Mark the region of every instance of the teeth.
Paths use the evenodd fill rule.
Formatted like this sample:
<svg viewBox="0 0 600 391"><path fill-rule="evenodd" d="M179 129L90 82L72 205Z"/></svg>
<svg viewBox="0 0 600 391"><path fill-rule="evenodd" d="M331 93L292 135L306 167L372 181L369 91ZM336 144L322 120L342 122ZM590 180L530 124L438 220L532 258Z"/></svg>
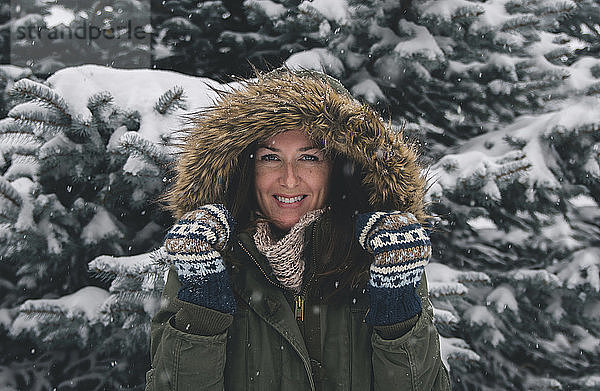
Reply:
<svg viewBox="0 0 600 391"><path fill-rule="evenodd" d="M301 200L306 196L300 195L302 196L299 196L291 198L287 198L279 196L275 196L280 202L287 203L293 203Z"/></svg>

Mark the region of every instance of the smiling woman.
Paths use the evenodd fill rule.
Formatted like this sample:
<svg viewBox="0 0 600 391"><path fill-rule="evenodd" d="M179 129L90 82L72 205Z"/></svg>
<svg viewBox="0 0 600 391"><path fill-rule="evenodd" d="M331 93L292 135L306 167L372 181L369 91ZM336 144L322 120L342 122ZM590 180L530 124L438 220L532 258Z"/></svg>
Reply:
<svg viewBox="0 0 600 391"><path fill-rule="evenodd" d="M255 155L255 194L259 209L268 220L277 228L283 231L289 231L300 219L303 215L312 210L321 209L325 204L328 193L328 186L331 169L331 162L325 155L322 149L318 148L302 131L294 130L281 133L268 139L265 143L260 145Z"/></svg>
<svg viewBox="0 0 600 391"><path fill-rule="evenodd" d="M402 390L406 391L449 390L448 374L442 362L424 270L432 252L423 203L425 185L415 150L384 124L377 113L353 99L338 81L318 72L280 69L246 83L242 89L224 93L214 107L190 115L190 127L183 140L183 151L177 164L175 181L165 198L178 220L166 236L165 247L172 263L159 310L152 323L152 367L147 376L146 390Z"/></svg>

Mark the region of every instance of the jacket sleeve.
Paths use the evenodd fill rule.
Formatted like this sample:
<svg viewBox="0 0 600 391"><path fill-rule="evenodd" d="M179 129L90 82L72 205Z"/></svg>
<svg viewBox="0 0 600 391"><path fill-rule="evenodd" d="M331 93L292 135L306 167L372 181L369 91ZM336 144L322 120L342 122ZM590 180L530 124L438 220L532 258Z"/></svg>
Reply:
<svg viewBox="0 0 600 391"><path fill-rule="evenodd" d="M425 390L444 391L451 389L447 370L442 362L440 352L439 334L433 323L433 308L429 300L425 273L417 290L423 305L422 311L416 323L412 329L397 339L383 339L378 332L372 332L372 359L374 382L374 390L381 391L393 389L417 391Z"/></svg>
<svg viewBox="0 0 600 391"><path fill-rule="evenodd" d="M151 355L152 367L146 374L146 391L152 391L175 390L179 391L190 390L224 390L223 374L225 365L226 351L227 329L233 319L232 315L222 313L182 301L177 298L177 293L181 285L174 270L170 268L166 284L163 290L160 309L151 321Z"/></svg>

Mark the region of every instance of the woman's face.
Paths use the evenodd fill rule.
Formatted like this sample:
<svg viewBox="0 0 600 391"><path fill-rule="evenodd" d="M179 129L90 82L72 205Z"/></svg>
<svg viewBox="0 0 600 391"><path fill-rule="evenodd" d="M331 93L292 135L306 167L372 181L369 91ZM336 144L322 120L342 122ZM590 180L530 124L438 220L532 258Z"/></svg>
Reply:
<svg viewBox="0 0 600 391"><path fill-rule="evenodd" d="M280 133L270 138L258 147L255 159L255 193L259 209L267 217L271 219L278 229L287 231L298 222L301 217L309 211L322 208L326 202L331 165L330 161L326 159L322 151L301 131L295 130Z"/></svg>

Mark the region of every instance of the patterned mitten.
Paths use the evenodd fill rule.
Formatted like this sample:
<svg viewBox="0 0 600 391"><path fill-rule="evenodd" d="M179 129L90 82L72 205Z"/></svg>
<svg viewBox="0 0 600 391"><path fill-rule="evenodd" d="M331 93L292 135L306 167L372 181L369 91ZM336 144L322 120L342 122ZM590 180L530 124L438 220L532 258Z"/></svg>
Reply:
<svg viewBox="0 0 600 391"><path fill-rule="evenodd" d="M191 212L186 213L169 231L165 239L165 247L170 258L174 264L180 281L182 285L178 292L178 299L232 315L235 311L235 301L226 269L223 260L219 251L225 248L235 224L232 216L222 204L209 204Z"/></svg>
<svg viewBox="0 0 600 391"><path fill-rule="evenodd" d="M390 325L408 320L421 312L422 306L421 301L416 291L425 266L428 262L431 255L431 246L428 233L411 213L391 212L376 212L359 214L356 222L356 234L360 244L365 250L374 255L374 261L370 268L369 294L370 298L370 309L365 321L374 326Z"/></svg>

